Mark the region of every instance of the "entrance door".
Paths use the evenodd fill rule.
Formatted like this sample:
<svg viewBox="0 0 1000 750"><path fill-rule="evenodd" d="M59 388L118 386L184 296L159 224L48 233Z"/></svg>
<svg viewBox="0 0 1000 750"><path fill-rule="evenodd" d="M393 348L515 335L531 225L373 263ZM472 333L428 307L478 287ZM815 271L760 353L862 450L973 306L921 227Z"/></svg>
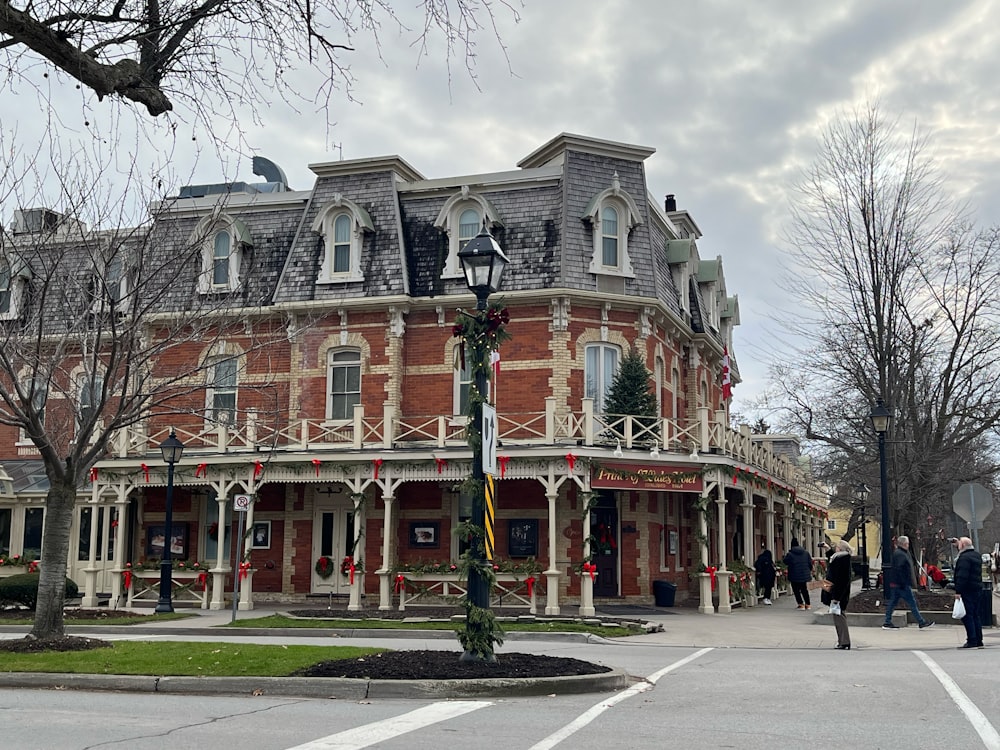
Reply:
<svg viewBox="0 0 1000 750"><path fill-rule="evenodd" d="M313 525L313 545L311 593L334 594L348 594L350 584L348 575L341 574L341 565L344 558L351 554L354 541L354 518L353 505L345 499L344 503L339 501L317 503ZM329 559L329 575L325 575L317 571L317 562L322 556Z"/></svg>
<svg viewBox="0 0 1000 750"><path fill-rule="evenodd" d="M118 511L116 507L87 505L78 507L75 524L78 531L75 559L70 566L70 577L80 585L82 594L83 585L86 578L83 571L89 567L91 534L91 528L95 518L96 510L97 544L95 558L98 571L96 585L98 593L107 593L111 591L114 569L117 565L114 556L114 539L119 530L118 523Z"/></svg>
<svg viewBox="0 0 1000 750"><path fill-rule="evenodd" d="M618 535L619 531L617 505L613 493L603 493L598 497L597 506L591 510L590 523L592 560L597 567L597 576L594 582L594 597L614 597L619 595L618 582Z"/></svg>

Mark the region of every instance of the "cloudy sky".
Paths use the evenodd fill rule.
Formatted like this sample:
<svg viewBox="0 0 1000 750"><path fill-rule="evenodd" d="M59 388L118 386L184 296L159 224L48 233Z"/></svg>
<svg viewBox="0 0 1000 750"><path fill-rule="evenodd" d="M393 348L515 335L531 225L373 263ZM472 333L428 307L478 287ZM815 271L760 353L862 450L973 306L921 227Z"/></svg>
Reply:
<svg viewBox="0 0 1000 750"><path fill-rule="evenodd" d="M692 213L705 235L698 243L702 257L722 256L729 293L739 295L742 319L734 345L744 382L735 389L734 409L741 410L764 387L777 330L768 315L783 299L774 273L781 256L781 229L788 215L789 188L799 170L812 159L821 130L836 115L877 97L885 113L931 133L934 153L954 195L968 201L974 216L985 224L1000 216L1000 87L995 83L1000 61L1000 4L988 1L841 0L835 3L696 0L524 0L518 24L501 8L496 18L507 56L485 36L479 42L475 86L457 60L448 73L440 44L420 59L411 34L382 29L382 60L362 41L347 57L356 78L355 103L335 96L331 126L321 115L274 105L263 110L259 127L247 116L243 124L251 148L281 165L294 189L310 187L309 163L398 153L428 178L512 169L520 159L561 131L655 147L647 163L650 192L659 200L669 192ZM221 163L211 148L196 152L180 138L173 156L194 182L216 182L224 175L256 182L246 158ZM43 115L27 104L23 88L18 94L0 91L0 129L26 140L41 126ZM67 129L85 131L75 119L110 117L69 85L54 94ZM304 73L299 80L305 93L318 84Z"/></svg>

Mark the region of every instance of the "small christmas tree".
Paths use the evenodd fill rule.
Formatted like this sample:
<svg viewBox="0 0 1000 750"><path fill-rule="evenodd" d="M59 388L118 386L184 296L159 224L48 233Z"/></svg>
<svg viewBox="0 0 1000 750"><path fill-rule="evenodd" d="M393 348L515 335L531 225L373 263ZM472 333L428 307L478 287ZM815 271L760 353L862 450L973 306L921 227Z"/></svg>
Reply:
<svg viewBox="0 0 1000 750"><path fill-rule="evenodd" d="M657 401L655 395L650 388L650 373L646 368L638 351L633 347L622 360L612 382L605 404L605 415L627 415L652 418L637 421L644 427L650 427L657 414Z"/></svg>

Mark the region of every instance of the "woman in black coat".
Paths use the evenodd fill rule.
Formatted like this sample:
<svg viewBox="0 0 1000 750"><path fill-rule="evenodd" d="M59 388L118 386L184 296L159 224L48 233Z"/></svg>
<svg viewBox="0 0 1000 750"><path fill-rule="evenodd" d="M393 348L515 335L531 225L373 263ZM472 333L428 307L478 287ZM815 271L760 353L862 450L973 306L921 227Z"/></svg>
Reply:
<svg viewBox="0 0 1000 750"><path fill-rule="evenodd" d="M830 605L838 640L837 649L844 650L851 650L850 636L846 616L848 602L850 597L852 576L851 562L853 551L850 545L846 541L840 540L835 545L833 554L829 559L826 578L830 583L829 591L824 590L821 596L822 603Z"/></svg>
<svg viewBox="0 0 1000 750"><path fill-rule="evenodd" d="M772 605L771 599L772 592L776 577L776 567L774 563L772 552L764 548L754 563L758 592L763 591L764 601L764 605Z"/></svg>

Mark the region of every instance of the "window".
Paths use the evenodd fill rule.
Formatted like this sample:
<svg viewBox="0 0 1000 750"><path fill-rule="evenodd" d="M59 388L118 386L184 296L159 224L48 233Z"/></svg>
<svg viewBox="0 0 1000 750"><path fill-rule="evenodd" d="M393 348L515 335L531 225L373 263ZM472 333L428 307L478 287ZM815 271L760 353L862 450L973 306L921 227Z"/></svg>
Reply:
<svg viewBox="0 0 1000 750"><path fill-rule="evenodd" d="M671 383L672 395L671 399L672 405L672 412L671 416L675 419L679 418L680 412L680 401L681 395L679 390L680 384L680 377L678 369L674 367L671 374Z"/></svg>
<svg viewBox="0 0 1000 750"><path fill-rule="evenodd" d="M30 275L26 268L19 271L6 262L0 259L0 320L8 320L16 318L20 313L27 281Z"/></svg>
<svg viewBox="0 0 1000 750"><path fill-rule="evenodd" d="M471 209L466 209L461 212L459 223L458 246L459 252L472 239L479 233L482 222L480 214L477 210Z"/></svg>
<svg viewBox="0 0 1000 750"><path fill-rule="evenodd" d="M454 386L453 415L466 415L468 410L470 389L472 384L472 376L470 364L467 358L463 363L461 356L461 343L455 346L454 354L456 366L454 370Z"/></svg>
<svg viewBox="0 0 1000 750"><path fill-rule="evenodd" d="M601 225L602 241L602 263L605 267L618 268L619 264L619 247L618 212L614 207L606 206L602 209Z"/></svg>
<svg viewBox="0 0 1000 750"><path fill-rule="evenodd" d="M594 344L586 347L585 358L585 397L594 399L594 407L595 413L603 413L605 400L610 390L612 381L617 371L620 357L620 350L617 346L606 344Z"/></svg>
<svg viewBox="0 0 1000 750"><path fill-rule="evenodd" d="M44 508L39 507L25 508L24 523L24 529L22 537L22 555L29 560L35 560L40 558L44 519Z"/></svg>
<svg viewBox="0 0 1000 750"><path fill-rule="evenodd" d="M252 246L249 230L243 222L223 214L217 217L207 217L200 222L196 228L192 241L201 243L202 253L202 270L198 280L199 292L203 294L234 291L240 288L240 276L244 253Z"/></svg>
<svg viewBox="0 0 1000 750"><path fill-rule="evenodd" d="M103 374L99 373L90 374L82 372L77 378L77 387L78 409L76 428L78 432L82 425L92 418L95 410L102 403L104 381Z"/></svg>
<svg viewBox="0 0 1000 750"><path fill-rule="evenodd" d="M349 420L353 418L353 407L360 403L361 383L361 355L359 350L331 350L328 355L328 394L326 419L335 420Z"/></svg>
<svg viewBox="0 0 1000 750"><path fill-rule="evenodd" d="M827 522L827 530L835 530L837 527L837 523L835 519L828 519Z"/></svg>
<svg viewBox="0 0 1000 750"><path fill-rule="evenodd" d="M11 550L11 536L12 518L13 510L10 508L0 508L0 556L9 557Z"/></svg>
<svg viewBox="0 0 1000 750"><path fill-rule="evenodd" d="M47 389L44 381L40 375L36 375L34 379L27 379L22 385L26 393L30 394L30 398L31 406L40 424L44 426L45 422L45 412L47 400ZM20 431L19 443L31 443L30 438L23 428Z"/></svg>
<svg viewBox="0 0 1000 750"><path fill-rule="evenodd" d="M461 264L458 258L458 252L483 229L484 224L493 227L502 226L499 215L494 207L484 197L471 192L468 186L463 186L461 191L451 196L443 205L433 225L445 234L448 240L448 255L441 273L441 278L454 278L462 276Z"/></svg>
<svg viewBox="0 0 1000 750"><path fill-rule="evenodd" d="M593 232L593 253L589 269L590 273L635 278L628 251L629 235L634 227L642 223L642 215L635 200L621 186L616 172L609 187L592 198L581 218L590 224Z"/></svg>
<svg viewBox="0 0 1000 750"><path fill-rule="evenodd" d="M323 253L317 280L320 283L340 283L364 280L361 270L361 258L364 233L374 233L374 226L368 213L362 207L338 194L334 196L334 200L320 210L312 225L312 231L323 238Z"/></svg>
<svg viewBox="0 0 1000 750"><path fill-rule="evenodd" d="M12 304L11 293L12 295L11 275L9 267L5 265L0 268L0 315L8 315L11 311Z"/></svg>
<svg viewBox="0 0 1000 750"><path fill-rule="evenodd" d="M105 269L96 269L92 285L92 312L97 313L109 310L120 314L125 312L129 290L129 280L125 260L120 254L109 260Z"/></svg>
<svg viewBox="0 0 1000 750"><path fill-rule="evenodd" d="M663 399L664 377L664 371L665 365L662 357L657 356L654 361L654 377L657 414L658 418L663 416Z"/></svg>
<svg viewBox="0 0 1000 750"><path fill-rule="evenodd" d="M211 359L208 373L208 419L217 424L233 425L236 421L237 391L237 360L232 357L219 357Z"/></svg>

